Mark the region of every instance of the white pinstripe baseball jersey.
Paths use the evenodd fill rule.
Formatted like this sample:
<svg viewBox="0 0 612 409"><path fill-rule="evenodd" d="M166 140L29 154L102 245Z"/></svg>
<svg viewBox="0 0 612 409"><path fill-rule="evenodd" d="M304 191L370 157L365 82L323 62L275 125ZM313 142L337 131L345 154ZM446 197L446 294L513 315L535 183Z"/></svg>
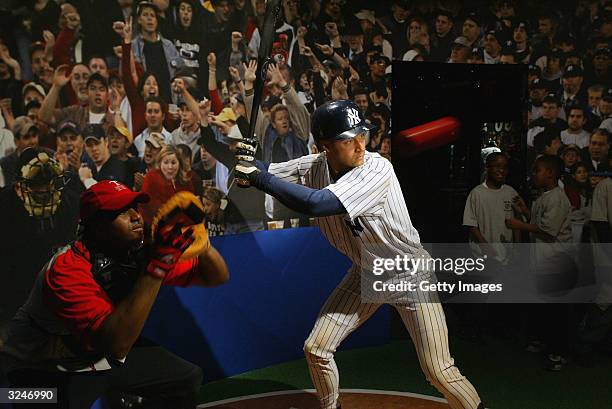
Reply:
<svg viewBox="0 0 612 409"><path fill-rule="evenodd" d="M363 165L352 169L334 183L331 179L325 153L309 155L287 162L270 164L269 172L286 181L300 184L316 189L328 189L335 194L347 210L347 214L316 218L317 224L325 236L333 246L353 261L351 272L361 272L372 268L374 258L393 258L397 255L412 255L416 257L427 254L422 248L417 230L412 225L400 186L391 163L377 153L366 152Z"/></svg>

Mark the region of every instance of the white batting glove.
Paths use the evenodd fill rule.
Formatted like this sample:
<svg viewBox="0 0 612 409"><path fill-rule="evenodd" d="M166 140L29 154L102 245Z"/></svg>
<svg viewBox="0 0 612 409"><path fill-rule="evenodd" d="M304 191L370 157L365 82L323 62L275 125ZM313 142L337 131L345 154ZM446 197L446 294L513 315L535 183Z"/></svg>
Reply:
<svg viewBox="0 0 612 409"><path fill-rule="evenodd" d="M245 161L249 162L254 161L254 156L257 150L258 143L257 140L245 138L238 142L236 147L235 156L237 161Z"/></svg>

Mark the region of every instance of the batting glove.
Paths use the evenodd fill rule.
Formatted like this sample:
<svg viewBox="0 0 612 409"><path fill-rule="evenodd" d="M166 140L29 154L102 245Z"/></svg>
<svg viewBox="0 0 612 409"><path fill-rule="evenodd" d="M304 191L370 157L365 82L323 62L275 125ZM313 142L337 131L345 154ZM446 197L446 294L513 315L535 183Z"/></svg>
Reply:
<svg viewBox="0 0 612 409"><path fill-rule="evenodd" d="M255 185L256 178L261 172L257 167L253 161L243 161L239 161L235 168L235 173L234 177L239 187L247 188Z"/></svg>
<svg viewBox="0 0 612 409"><path fill-rule="evenodd" d="M156 278L163 279L169 272L173 270L183 252L194 242L193 231L189 229L182 233L182 227L178 224L171 228L162 229L157 236L152 253L152 257L147 266L146 271L152 276Z"/></svg>
<svg viewBox="0 0 612 409"><path fill-rule="evenodd" d="M255 139L250 139L246 138L237 143L235 155L237 161L245 161L250 162L254 161L254 157L257 150L258 145L258 141Z"/></svg>

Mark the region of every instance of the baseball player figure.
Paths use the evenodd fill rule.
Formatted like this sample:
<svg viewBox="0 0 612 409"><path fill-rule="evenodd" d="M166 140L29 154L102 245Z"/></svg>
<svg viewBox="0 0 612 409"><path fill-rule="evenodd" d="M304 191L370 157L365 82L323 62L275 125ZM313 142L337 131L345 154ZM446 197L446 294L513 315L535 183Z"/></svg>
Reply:
<svg viewBox="0 0 612 409"><path fill-rule="evenodd" d="M310 372L322 409L340 409L338 369L334 360L334 353L343 340L369 318L384 302L393 303L409 332L415 346L421 367L428 381L442 393L452 409L484 409L477 391L456 367L449 351L448 334L444 313L436 293L424 292L405 293L394 299L377 302L364 301L364 292L374 258L392 258L405 255L416 257L427 255L421 244L417 230L412 225L398 181L390 162L379 155L365 150L366 142L371 125L367 123L356 104L349 100L339 100L326 103L312 114L312 131L320 153L306 156L282 163L264 164L253 159L254 144L240 143L236 153L238 161L235 175L238 186L253 186L275 197L289 207L314 217L322 232L333 246L352 260L353 265L321 309L311 333L305 342L304 350ZM415 275L416 280L436 280L430 272L422 271Z"/></svg>

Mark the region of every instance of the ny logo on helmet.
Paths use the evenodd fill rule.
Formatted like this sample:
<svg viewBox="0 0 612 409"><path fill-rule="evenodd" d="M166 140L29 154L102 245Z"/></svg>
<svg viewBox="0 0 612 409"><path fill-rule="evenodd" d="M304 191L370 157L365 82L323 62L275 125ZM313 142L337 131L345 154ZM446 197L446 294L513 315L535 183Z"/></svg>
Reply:
<svg viewBox="0 0 612 409"><path fill-rule="evenodd" d="M352 108L348 108L347 111L349 124L352 128L353 127L357 125L361 122L361 120L359 116L359 112L356 109Z"/></svg>

